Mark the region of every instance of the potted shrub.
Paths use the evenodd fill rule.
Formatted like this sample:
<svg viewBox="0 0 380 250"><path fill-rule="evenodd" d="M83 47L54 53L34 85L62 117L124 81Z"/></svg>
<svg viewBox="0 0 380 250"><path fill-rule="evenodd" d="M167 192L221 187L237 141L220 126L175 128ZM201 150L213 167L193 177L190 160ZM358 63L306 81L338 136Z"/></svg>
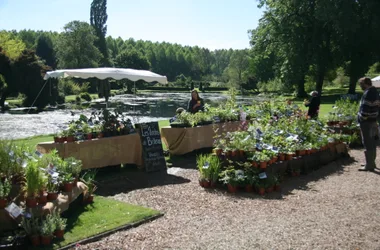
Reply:
<svg viewBox="0 0 380 250"><path fill-rule="evenodd" d="M73 178L74 178L73 186L76 187L76 184L79 178L82 168L82 161L80 160L78 160L73 157L69 157L65 159L64 160L65 164L64 165L64 172L69 173L71 173Z"/></svg>
<svg viewBox="0 0 380 250"><path fill-rule="evenodd" d="M257 191L259 195L265 195L265 183L264 179L258 179L256 183L255 184Z"/></svg>
<svg viewBox="0 0 380 250"><path fill-rule="evenodd" d="M260 168L263 169L265 169L267 166L268 162L270 159L270 158L264 151L262 152L258 152L258 156L257 159L260 164Z"/></svg>
<svg viewBox="0 0 380 250"><path fill-rule="evenodd" d="M234 169L233 166L231 166L225 170L221 172L219 181L220 180L223 183L227 185L228 191L228 192L232 193L236 193L238 184L239 184L239 178L240 180L241 181L243 181L243 175L241 175L242 174L235 172L238 171ZM240 176L240 177L237 176L238 173Z"/></svg>
<svg viewBox="0 0 380 250"><path fill-rule="evenodd" d="M7 199L10 193L11 189L11 185L9 181L6 178L2 181L0 178L0 209L4 209L6 207L7 203Z"/></svg>
<svg viewBox="0 0 380 250"><path fill-rule="evenodd" d="M71 173L66 173L62 176L62 180L61 178L63 185L63 192L72 192L73 186L73 184L74 178L73 178Z"/></svg>
<svg viewBox="0 0 380 250"><path fill-rule="evenodd" d="M211 183L211 177L210 179L211 173L210 163L209 156L207 155L200 155L198 156L197 157L197 165L200 175L199 182L201 186L206 188L210 187Z"/></svg>
<svg viewBox="0 0 380 250"><path fill-rule="evenodd" d="M55 229L54 233L53 233L56 238L61 239L64 237L64 232L67 224L67 220L66 218L62 218L60 217L60 213L56 211L52 211L54 212L51 214L53 222L54 220Z"/></svg>
<svg viewBox="0 0 380 250"><path fill-rule="evenodd" d="M27 218L23 216L21 221L21 225L22 227L25 231L30 241L33 246L38 246L42 243L40 241L39 230L39 222L38 218L33 218L35 217L29 218Z"/></svg>
<svg viewBox="0 0 380 250"><path fill-rule="evenodd" d="M51 245L51 241L53 236L53 232L55 231L55 221L54 221L52 216L50 215L48 215L44 221L42 223L40 228L41 238L41 244L45 246L47 246Z"/></svg>
<svg viewBox="0 0 380 250"><path fill-rule="evenodd" d="M47 200L50 201L54 201L58 198L59 188L59 184L50 178L46 187L47 191Z"/></svg>
<svg viewBox="0 0 380 250"><path fill-rule="evenodd" d="M250 168L247 168L246 171L247 175L246 176L246 182L245 191L248 192L253 192L253 188L256 184L258 181L258 170Z"/></svg>
<svg viewBox="0 0 380 250"><path fill-rule="evenodd" d="M97 171L95 170L90 170L86 172L81 179L87 186L87 191L84 196L85 202L86 203L92 203L93 201L93 194L96 190L97 188L95 180L95 178Z"/></svg>
<svg viewBox="0 0 380 250"><path fill-rule="evenodd" d="M218 181L221 167L221 163L218 157L214 156L211 156L210 159L210 171L209 176L210 180L211 184L210 182L211 187L215 187L215 185L217 182Z"/></svg>
<svg viewBox="0 0 380 250"><path fill-rule="evenodd" d="M37 203L36 196L40 189L41 179L41 174L39 166L39 163L32 160L28 162L28 164L25 171L25 183L24 190L26 193L26 206L30 208L36 207Z"/></svg>

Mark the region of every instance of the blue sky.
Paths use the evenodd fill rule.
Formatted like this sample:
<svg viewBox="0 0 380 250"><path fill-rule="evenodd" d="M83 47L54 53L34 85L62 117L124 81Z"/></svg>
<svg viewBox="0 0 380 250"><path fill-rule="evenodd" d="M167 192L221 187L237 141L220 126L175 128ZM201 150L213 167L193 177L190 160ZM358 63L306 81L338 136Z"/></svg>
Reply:
<svg viewBox="0 0 380 250"><path fill-rule="evenodd" d="M241 49L249 47L249 40L247 30L256 28L263 11L257 8L258 1L253 0L152 0L108 0L107 7L108 19L107 23L108 29L107 35L114 37L130 38L162 42L163 41L185 45L205 47L211 49L217 49L226 48ZM89 22L91 0L0 0L0 29L10 30L14 29L18 30L23 29L43 30L62 31L64 25L73 20L77 20Z"/></svg>

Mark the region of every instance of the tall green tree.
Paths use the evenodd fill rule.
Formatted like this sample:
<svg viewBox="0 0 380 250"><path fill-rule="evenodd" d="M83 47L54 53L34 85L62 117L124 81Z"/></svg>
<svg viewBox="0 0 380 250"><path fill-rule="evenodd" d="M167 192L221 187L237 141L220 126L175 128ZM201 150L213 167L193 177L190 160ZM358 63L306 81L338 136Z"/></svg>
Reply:
<svg viewBox="0 0 380 250"><path fill-rule="evenodd" d="M122 52L116 59L115 64L116 67L124 68L128 68L145 70L149 70L150 68L150 64L146 57L141 54L141 53L134 49ZM127 84L127 92L132 94L132 90L133 82L128 80L121 80L124 81L122 82Z"/></svg>
<svg viewBox="0 0 380 250"><path fill-rule="evenodd" d="M57 50L58 68L85 68L98 67L100 62L102 58L102 55L98 49L94 44L97 38L95 34L95 31L92 26L85 22L73 21L65 25L64 31L61 35L60 39L57 43Z"/></svg>
<svg viewBox="0 0 380 250"><path fill-rule="evenodd" d="M91 5L90 18L90 22L91 24L94 28L95 29L98 40L94 41L96 46L102 54L103 56L101 64L103 66L108 66L109 64L109 59L106 39L107 27L106 23L108 18L107 11L107 0L93 0Z"/></svg>
<svg viewBox="0 0 380 250"><path fill-rule="evenodd" d="M54 54L53 42L52 41L50 37L46 34L43 34L39 36L37 40L36 52L37 56L38 56L44 60L46 64L47 65L53 68L56 68L56 58Z"/></svg>

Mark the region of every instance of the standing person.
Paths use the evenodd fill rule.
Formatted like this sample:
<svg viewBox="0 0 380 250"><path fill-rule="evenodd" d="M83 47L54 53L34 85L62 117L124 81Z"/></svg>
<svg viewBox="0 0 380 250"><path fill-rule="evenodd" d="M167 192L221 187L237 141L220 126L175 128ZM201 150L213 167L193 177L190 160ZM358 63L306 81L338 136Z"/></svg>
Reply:
<svg viewBox="0 0 380 250"><path fill-rule="evenodd" d="M320 100L319 93L316 91L312 91L310 94L312 98L311 99L310 101L306 101L305 99L305 106L308 107L309 107L307 115L311 118L314 119L314 118L318 118L320 104Z"/></svg>
<svg viewBox="0 0 380 250"><path fill-rule="evenodd" d="M372 86L372 82L370 78L364 77L359 80L359 84L361 88L364 92L360 102L360 106L358 114L358 122L360 126L362 141L365 149L364 153L366 162L364 167L360 168L359 167L359 171L373 171L376 167L375 163L376 155L376 147L378 136L377 120L379 113L379 96L377 92L375 87Z"/></svg>
<svg viewBox="0 0 380 250"><path fill-rule="evenodd" d="M204 107L203 99L199 97L198 91L194 89L191 93L191 97L192 97L188 104L187 111L194 114L195 113L200 112L198 111L203 111Z"/></svg>

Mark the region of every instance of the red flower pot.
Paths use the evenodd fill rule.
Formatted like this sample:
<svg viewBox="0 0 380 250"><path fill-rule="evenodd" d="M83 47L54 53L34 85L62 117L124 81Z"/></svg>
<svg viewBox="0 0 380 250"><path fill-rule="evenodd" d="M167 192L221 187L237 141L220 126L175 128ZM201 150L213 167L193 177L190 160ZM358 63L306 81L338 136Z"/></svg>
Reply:
<svg viewBox="0 0 380 250"><path fill-rule="evenodd" d="M251 185L246 185L245 187L245 191L248 192L253 192L253 186Z"/></svg>
<svg viewBox="0 0 380 250"><path fill-rule="evenodd" d="M88 133L86 136L87 140L91 140L92 138L92 133Z"/></svg>
<svg viewBox="0 0 380 250"><path fill-rule="evenodd" d="M56 238L62 239L64 236L64 230L55 230L54 235Z"/></svg>
<svg viewBox="0 0 380 250"><path fill-rule="evenodd" d="M222 153L222 149L216 149L215 151L216 155L220 156Z"/></svg>
<svg viewBox="0 0 380 250"><path fill-rule="evenodd" d="M261 187L257 189L259 190L258 191L259 195L264 195L265 193L265 188Z"/></svg>
<svg viewBox="0 0 380 250"><path fill-rule="evenodd" d="M58 197L58 193L48 193L47 196L47 200L50 201L55 201Z"/></svg>
<svg viewBox="0 0 380 250"><path fill-rule="evenodd" d="M33 246L40 246L41 244L40 238L39 235L30 235L29 238L30 241Z"/></svg>
<svg viewBox="0 0 380 250"><path fill-rule="evenodd" d="M211 186L211 182L207 181L203 181L203 187L205 188L209 188Z"/></svg>
<svg viewBox="0 0 380 250"><path fill-rule="evenodd" d="M275 185L274 188L274 190L278 192L279 191L281 191L281 189L280 185Z"/></svg>
<svg viewBox="0 0 380 250"><path fill-rule="evenodd" d="M51 245L52 236L41 236L41 244L45 246L47 246Z"/></svg>
<svg viewBox="0 0 380 250"><path fill-rule="evenodd" d="M54 137L54 143L59 143L60 142L60 138L58 137Z"/></svg>
<svg viewBox="0 0 380 250"><path fill-rule="evenodd" d="M74 142L74 138L75 140L74 136L68 136L67 138L67 142Z"/></svg>
<svg viewBox="0 0 380 250"><path fill-rule="evenodd" d="M72 192L73 187L73 183L65 183L62 185L64 185L63 187L63 191L66 192Z"/></svg>
<svg viewBox="0 0 380 250"><path fill-rule="evenodd" d="M288 160L288 161L293 159L293 155L291 154L287 154L286 156L286 160Z"/></svg>
<svg viewBox="0 0 380 250"><path fill-rule="evenodd" d="M27 197L26 200L26 206L29 208L33 208L37 206L37 202L36 198L32 197Z"/></svg>
<svg viewBox="0 0 380 250"><path fill-rule="evenodd" d="M253 161L252 163L252 167L258 168L256 167L258 167L258 163Z"/></svg>
<svg viewBox="0 0 380 250"><path fill-rule="evenodd" d="M45 205L47 202L47 195L45 194L43 194L39 196L38 199L38 204L41 205Z"/></svg>
<svg viewBox="0 0 380 250"><path fill-rule="evenodd" d="M274 188L273 186L271 187L266 188L266 192L269 193L273 192Z"/></svg>
<svg viewBox="0 0 380 250"><path fill-rule="evenodd" d="M284 161L285 160L285 156L282 152L279 156L279 160L281 161Z"/></svg>
<svg viewBox="0 0 380 250"><path fill-rule="evenodd" d="M267 162L260 162L260 167L261 169L265 169L267 166Z"/></svg>
<svg viewBox="0 0 380 250"><path fill-rule="evenodd" d="M232 193L236 193L237 189L237 187L230 184L227 184L228 192Z"/></svg>
<svg viewBox="0 0 380 250"><path fill-rule="evenodd" d="M2 198L0 200L0 209L4 209L5 208L7 204L7 200Z"/></svg>

